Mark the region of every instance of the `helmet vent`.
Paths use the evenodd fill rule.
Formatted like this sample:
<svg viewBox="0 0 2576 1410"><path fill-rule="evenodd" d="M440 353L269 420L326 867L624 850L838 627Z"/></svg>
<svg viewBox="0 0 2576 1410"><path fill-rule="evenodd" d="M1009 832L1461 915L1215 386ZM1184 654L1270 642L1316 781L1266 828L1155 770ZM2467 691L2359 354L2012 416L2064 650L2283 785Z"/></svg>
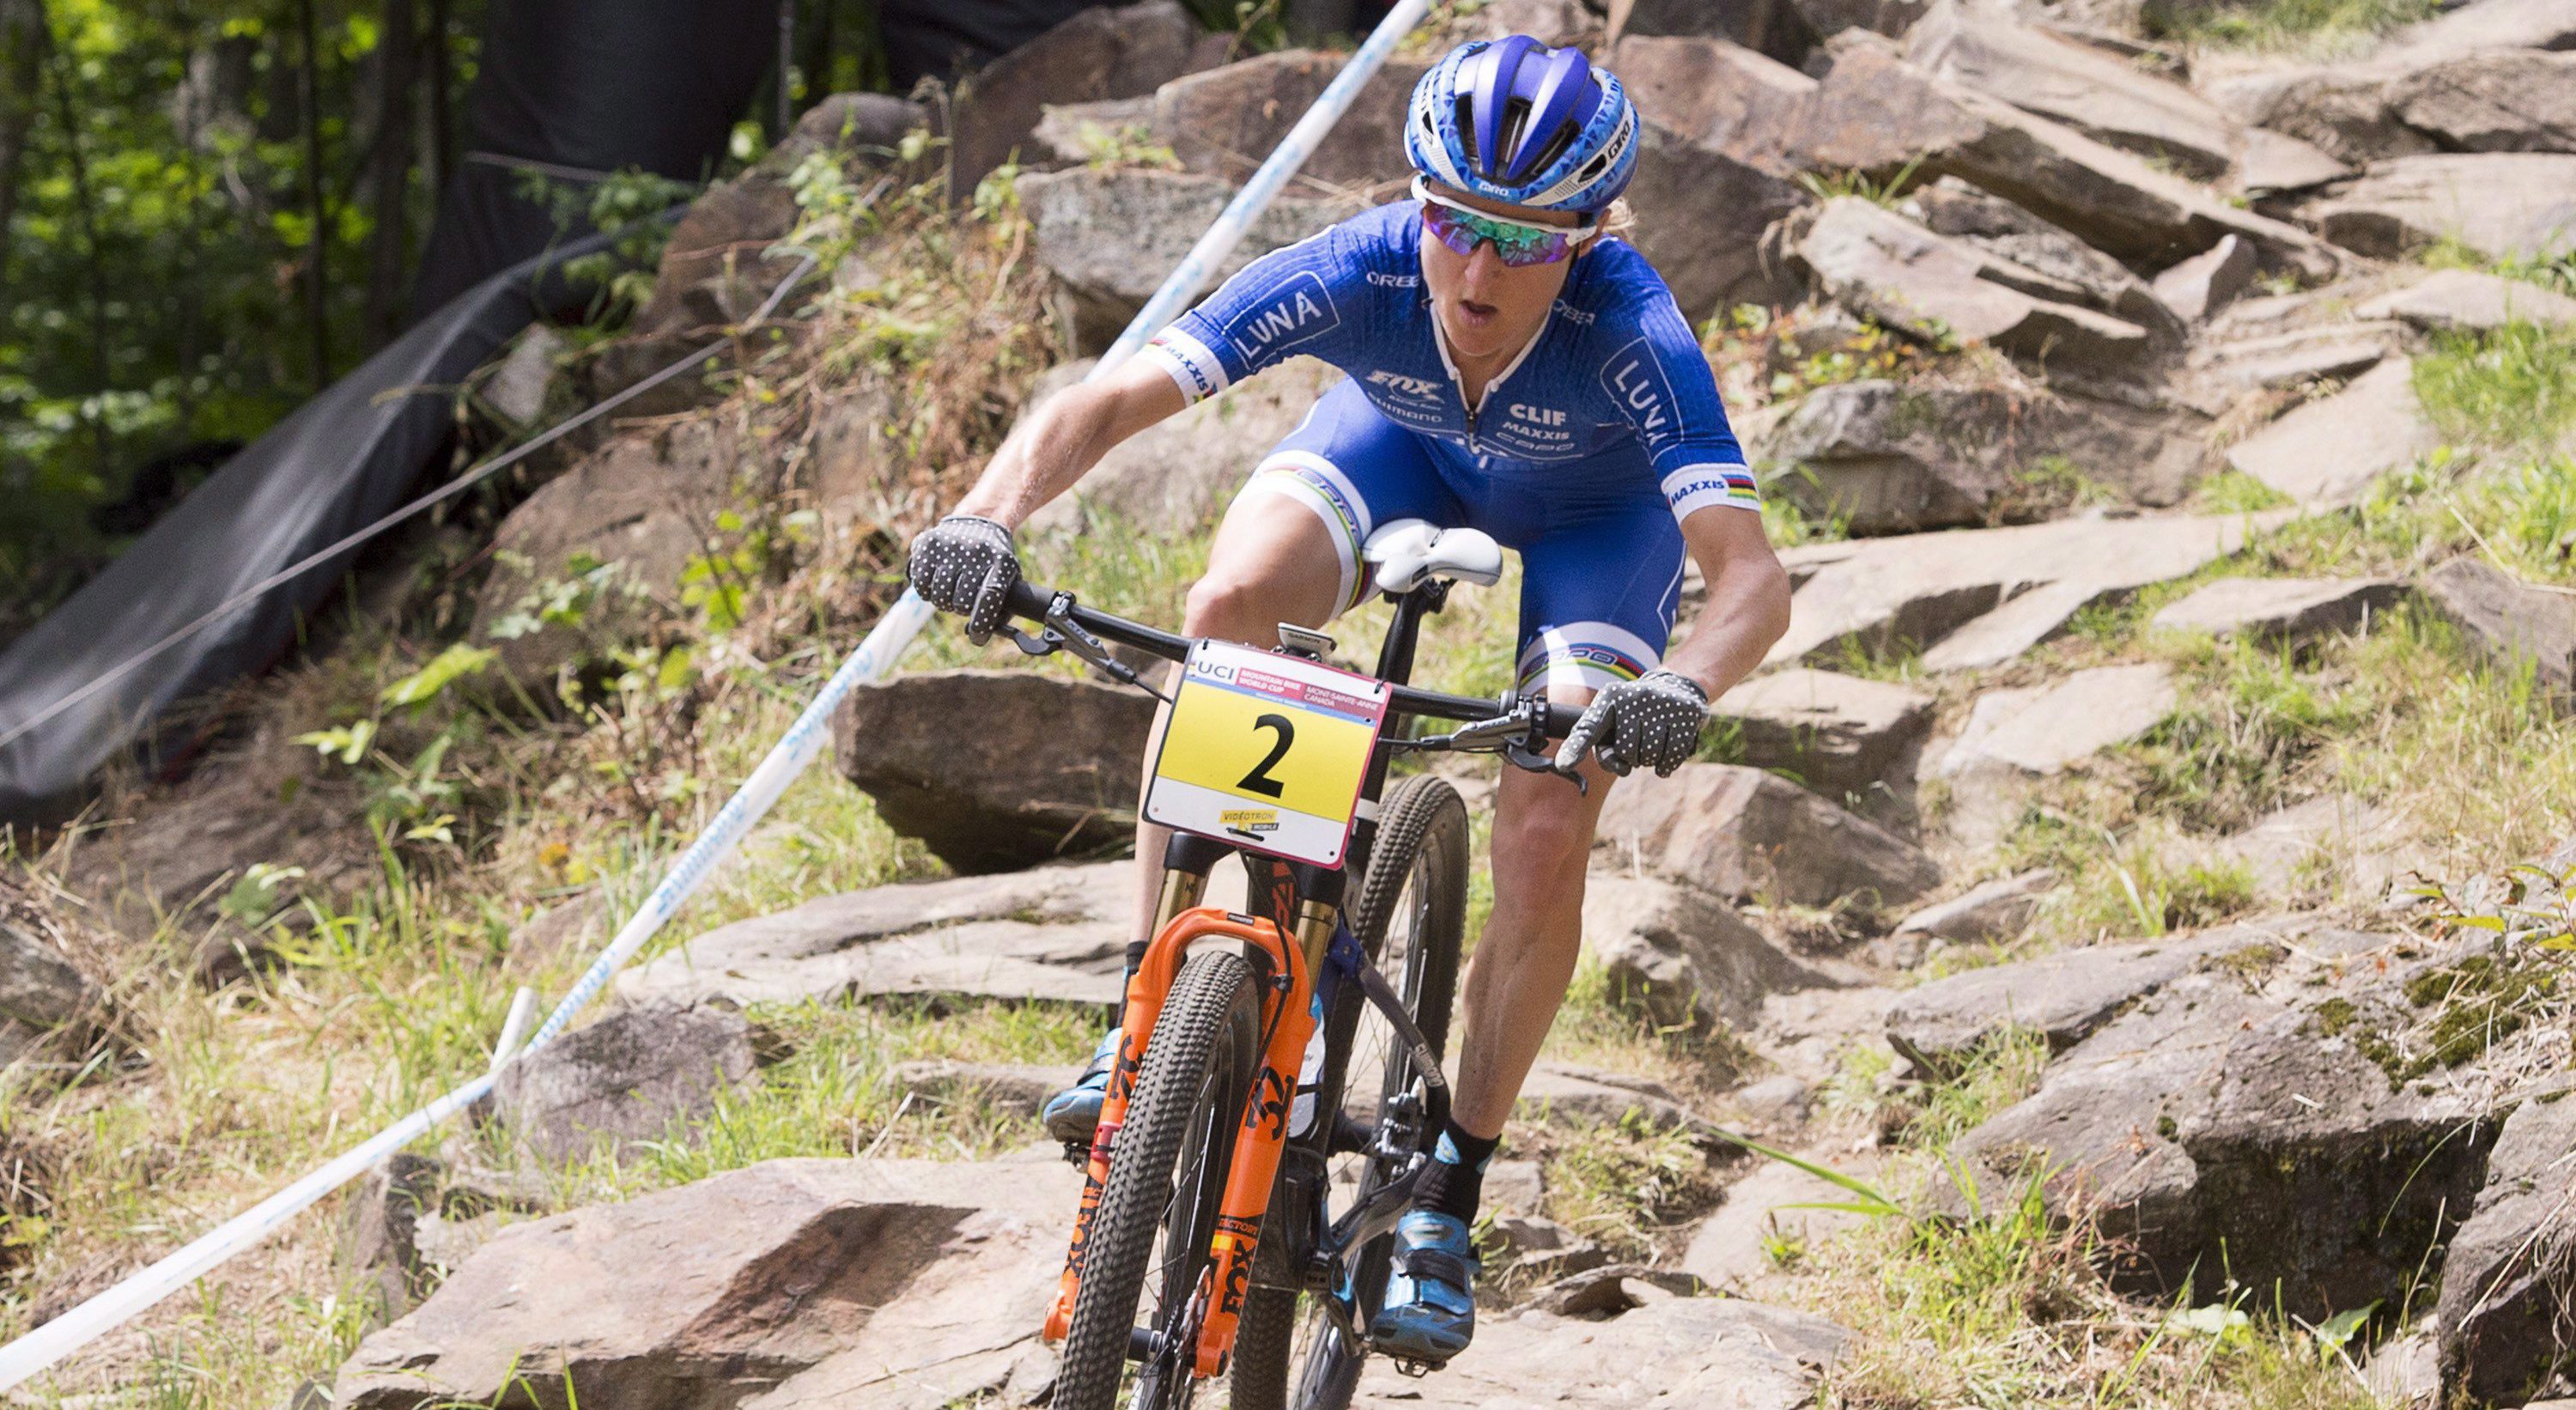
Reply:
<svg viewBox="0 0 2576 1410"><path fill-rule="evenodd" d="M1459 143L1466 159L1465 168L1472 172L1480 170L1486 163L1478 150L1474 128L1472 98L1462 94L1455 101L1455 124Z"/></svg>

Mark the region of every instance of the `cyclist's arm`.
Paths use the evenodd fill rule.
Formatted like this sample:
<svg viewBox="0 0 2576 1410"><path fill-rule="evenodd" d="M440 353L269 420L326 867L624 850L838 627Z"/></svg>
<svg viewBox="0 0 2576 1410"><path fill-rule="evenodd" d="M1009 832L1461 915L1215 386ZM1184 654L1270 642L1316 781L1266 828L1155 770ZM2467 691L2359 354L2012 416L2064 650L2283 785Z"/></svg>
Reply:
<svg viewBox="0 0 2576 1410"><path fill-rule="evenodd" d="M1713 701L1756 669L1790 624L1791 592L1787 575L1770 546L1759 510L1718 504L1696 510L1680 520L1684 541L1706 582L1706 595L1685 640L1672 649L1663 665L1696 681Z"/></svg>
<svg viewBox="0 0 2576 1410"><path fill-rule="evenodd" d="M1133 357L1098 380L1070 387L1046 401L1012 432L955 512L989 518L1015 530L1036 510L1073 486L1115 446L1184 408L1183 396L1166 370L1149 358Z"/></svg>

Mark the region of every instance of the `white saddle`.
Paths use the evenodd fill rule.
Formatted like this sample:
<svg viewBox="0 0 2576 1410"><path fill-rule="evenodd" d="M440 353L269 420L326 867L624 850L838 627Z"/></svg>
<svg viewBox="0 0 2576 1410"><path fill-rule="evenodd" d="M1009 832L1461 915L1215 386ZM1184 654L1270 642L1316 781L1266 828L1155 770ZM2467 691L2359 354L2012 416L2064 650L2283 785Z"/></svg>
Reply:
<svg viewBox="0 0 2576 1410"><path fill-rule="evenodd" d="M1502 549L1489 534L1470 528L1440 529L1421 519L1400 519L1381 526L1369 536L1363 547L1363 559L1374 568L1373 586L1380 592L1402 595L1436 578L1451 578L1489 586L1498 580L1502 567Z"/></svg>

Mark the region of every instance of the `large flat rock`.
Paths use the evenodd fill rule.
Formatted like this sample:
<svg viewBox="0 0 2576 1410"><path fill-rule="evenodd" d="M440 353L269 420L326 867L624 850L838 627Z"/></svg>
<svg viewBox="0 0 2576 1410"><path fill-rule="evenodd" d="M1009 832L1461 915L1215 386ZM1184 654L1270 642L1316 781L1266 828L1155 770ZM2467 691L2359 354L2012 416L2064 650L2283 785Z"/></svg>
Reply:
<svg viewBox="0 0 2576 1410"><path fill-rule="evenodd" d="M2468 152L2576 152L2576 54L2525 51L2486 52L2426 66L2394 82L2387 95L2398 120L2430 136L2444 149Z"/></svg>
<svg viewBox="0 0 2576 1410"><path fill-rule="evenodd" d="M2576 596L2520 582L2480 559L2464 555L2436 568L2424 581L2424 592L2434 606L2487 654L2510 669L2528 662L2542 691L2565 708L2576 705Z"/></svg>
<svg viewBox="0 0 2576 1410"><path fill-rule="evenodd" d="M931 1409L994 1384L1033 1339L1060 1260L1081 1176L1059 1162L976 1166L904 1161L802 1159L769 1162L618 1204L596 1206L508 1227L468 1258L419 1309L363 1342L339 1374L332 1403L350 1410L415 1410L446 1403L493 1404L532 1391L551 1404L569 1382L586 1404L646 1407L823 1403L790 1387L827 1367L832 1405Z"/></svg>
<svg viewBox="0 0 2576 1410"><path fill-rule="evenodd" d="M1207 34L1181 6L1168 0L1153 0L1124 8L1084 10L977 71L961 91L948 116L952 192L971 193L984 175L1015 157L1027 162L1038 156L1032 137L1047 105L1150 96L1162 83L1221 61L1227 46Z"/></svg>
<svg viewBox="0 0 2576 1410"><path fill-rule="evenodd" d="M1714 36L1650 35L1631 32L1607 56L1603 65L1618 76L1643 115L1681 136L1763 169L1789 174L1786 154L1818 85L1810 76L1744 46Z"/></svg>
<svg viewBox="0 0 2576 1410"><path fill-rule="evenodd" d="M2170 713L2180 698L2169 670L2159 662L2085 669L2046 686L1999 688L1979 696L1960 735L1938 761L1935 773L1946 778L1993 766L2032 776L2056 773L2101 750L2143 734Z"/></svg>
<svg viewBox="0 0 2576 1410"><path fill-rule="evenodd" d="M2355 313L2365 319L2397 319L2431 332L2487 332L2514 320L2556 327L2576 326L2576 300L2531 283L2474 270L2446 269L2357 306Z"/></svg>
<svg viewBox="0 0 2576 1410"><path fill-rule="evenodd" d="M2260 932L2232 930L2152 942L2072 948L2035 959L1965 971L1907 992L1888 1008L1885 1031L1891 1045L1925 1071L1953 1071L1978 1049L2013 1027L2042 1034L2053 1051L2063 1052L2085 1039L2129 1005L2190 972L2208 958L2254 947L2277 956L2278 945Z"/></svg>
<svg viewBox="0 0 2576 1410"><path fill-rule="evenodd" d="M2229 465L2309 507L2332 507L2352 503L2381 475L2403 466L2432 449L2440 439L2421 411L2413 390L2411 359L2387 358L2339 393L2298 407L2227 452Z"/></svg>
<svg viewBox="0 0 2576 1410"><path fill-rule="evenodd" d="M2409 155L2374 163L2359 178L2326 189L2298 206L2298 217L2335 243L2376 258L2397 258L2444 240L2455 240L2491 258L2545 257L2576 249L2576 155L2549 153L2487 153Z"/></svg>
<svg viewBox="0 0 2576 1410"><path fill-rule="evenodd" d="M2373 614L2383 612L2404 595L2404 585L2390 578L2313 579L2240 577L2219 579L2159 610L2152 620L2153 627L2272 638L2295 638L2323 632L2353 630Z"/></svg>
<svg viewBox="0 0 2576 1410"><path fill-rule="evenodd" d="M2473 1213L2448 1247L2436 1320L2444 1360L2466 1395L2507 1400L2541 1382L2565 1355L2564 1310L2576 1297L2576 1183L2567 1154L2576 1148L2576 1102L2555 1093L2523 1104L2506 1119L2496 1140Z"/></svg>
<svg viewBox="0 0 2576 1410"><path fill-rule="evenodd" d="M1715 896L1687 883L1604 874L1587 879L1583 908L1583 944L1603 965L1615 990L1640 1007L1661 1027L1705 1030L1746 1024L1759 1013L1762 999L1771 993L1830 984L1833 980L1788 955Z"/></svg>
<svg viewBox="0 0 2576 1410"><path fill-rule="evenodd" d="M1847 636L1874 648L1932 645L2010 599L2052 584L2073 584L2084 590L2045 626L2051 629L2087 601L2187 574L2243 546L2249 534L2275 517L2225 515L2090 519L1859 541L1819 565L1795 594L1791 627L1766 659L1777 664L1805 659L1829 665Z"/></svg>
<svg viewBox="0 0 2576 1410"><path fill-rule="evenodd" d="M1753 767L1787 770L1828 796L1865 790L1894 775L1907 751L1928 731L1934 700L1928 695L1901 685L1833 672L1794 668L1761 675L1737 685L1713 704L1711 712L1735 723L1743 761Z"/></svg>
<svg viewBox="0 0 2576 1410"><path fill-rule="evenodd" d="M1865 914L1901 905L1938 884L1938 868L1918 846L1773 774L1739 766L1693 763L1661 778L1638 774L1618 783L1604 806L1595 843L1616 863L1636 865L1733 900L1754 898L1812 906L1848 905Z"/></svg>
<svg viewBox="0 0 2576 1410"><path fill-rule="evenodd" d="M1817 1374L1836 1356L1848 1333L1824 1319L1737 1299L1662 1296L1601 1321L1558 1317L1534 1311L1483 1321L1471 1346L1438 1374L1425 1379L1406 1379L1384 1358L1371 1358L1362 1376L1358 1403L1411 1405L1436 1410L1799 1410L1812 1405Z"/></svg>
<svg viewBox="0 0 2576 1410"><path fill-rule="evenodd" d="M701 1119L724 1097L750 1085L755 1061L748 1025L737 1010L656 1004L615 1012L526 1053L502 1071L491 1097L494 1118L519 1145L558 1165L586 1154L599 1142L624 1147L667 1138L675 1125Z"/></svg>
<svg viewBox="0 0 2576 1410"><path fill-rule="evenodd" d="M892 886L825 898L708 932L618 977L617 995L628 1004L722 999L738 1004L838 999L865 994L940 994L1110 1002L1115 1000L1133 920L1134 864L1109 863L1045 869L1011 875Z"/></svg>
<svg viewBox="0 0 2576 1410"><path fill-rule="evenodd" d="M1974 8L1954 0L1940 0L1905 36L1908 59L1939 76L2065 125L2090 138L2137 155L2161 159L2195 179L2214 182L2230 174L2242 143L2241 124L2217 105L2186 86L2163 79L2104 50L2063 39L2037 27L2017 23L2000 12Z"/></svg>

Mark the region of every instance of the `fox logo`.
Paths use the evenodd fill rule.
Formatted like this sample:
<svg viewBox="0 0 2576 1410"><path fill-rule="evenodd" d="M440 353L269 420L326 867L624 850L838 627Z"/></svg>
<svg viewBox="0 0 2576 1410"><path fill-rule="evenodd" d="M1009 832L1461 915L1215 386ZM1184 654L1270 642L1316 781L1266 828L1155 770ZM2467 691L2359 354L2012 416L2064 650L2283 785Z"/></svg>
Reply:
<svg viewBox="0 0 2576 1410"><path fill-rule="evenodd" d="M1380 370L1370 374L1367 380L1373 385L1383 386L1403 394L1420 397L1435 396L1439 388L1433 381Z"/></svg>

